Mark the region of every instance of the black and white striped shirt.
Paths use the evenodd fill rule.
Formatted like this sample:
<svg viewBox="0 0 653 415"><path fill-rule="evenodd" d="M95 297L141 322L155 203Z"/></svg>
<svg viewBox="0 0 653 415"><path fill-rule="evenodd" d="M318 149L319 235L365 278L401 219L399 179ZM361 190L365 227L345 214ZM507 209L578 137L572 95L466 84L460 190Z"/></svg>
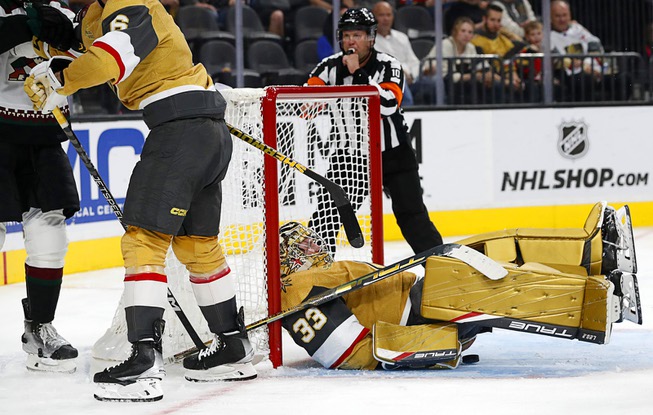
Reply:
<svg viewBox="0 0 653 415"><path fill-rule="evenodd" d="M352 76L342 62L343 52L338 53L324 59L314 68L309 77L308 85L373 85L379 90L382 122L381 139L382 150L394 148L402 144L409 144L408 126L405 121L400 104L403 97L404 76L401 64L393 57L385 53L372 50L372 55L367 63Z"/></svg>

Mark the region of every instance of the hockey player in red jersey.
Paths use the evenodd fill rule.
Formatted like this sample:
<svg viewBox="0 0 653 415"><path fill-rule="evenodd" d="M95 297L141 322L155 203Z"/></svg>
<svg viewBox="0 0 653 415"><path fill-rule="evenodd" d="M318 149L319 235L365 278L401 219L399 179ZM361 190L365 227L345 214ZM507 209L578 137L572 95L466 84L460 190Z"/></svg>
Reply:
<svg viewBox="0 0 653 415"><path fill-rule="evenodd" d="M71 39L57 37L58 28L68 25L72 29L73 13L58 1L39 3L39 10L31 9L29 15L22 0L0 0L0 140L0 250L5 238L6 226L3 222L14 221L23 223L24 246L26 251L25 272L27 296L23 301L25 317L25 330L21 338L23 349L28 354L26 368L37 371L75 372L78 352L66 339L59 334L53 325L63 278L64 259L68 245L65 221L80 209L79 198L71 166L61 144L66 138L52 115L46 115L34 110L30 99L24 94L23 83L29 71L40 61L31 43L35 34L64 50L71 48ZM61 109L67 112L67 105Z"/></svg>
<svg viewBox="0 0 653 415"><path fill-rule="evenodd" d="M345 295L330 302L298 312L283 319L282 324L297 343L324 367L341 369L456 368L462 359L461 354L473 341L476 334L496 328L501 328L602 344L609 343L612 325L625 319L641 324L641 310L637 286L634 244L627 205L618 211L600 202L592 210L582 229L514 229L479 235L459 242L479 250L499 262L509 274L500 280L491 280L460 260L433 256L428 258L423 279L404 272ZM378 270L380 266L351 261L333 261L319 236L299 223L291 222L281 227L282 309L293 307L312 296Z"/></svg>
<svg viewBox="0 0 653 415"><path fill-rule="evenodd" d="M162 399L161 381L165 373L162 360L161 338L164 328L163 315L167 289L164 262L169 246L190 272L190 282L198 304L214 336L211 346L184 360L185 378L192 381L243 380L256 378L256 371L251 362L254 353L239 315L235 295L235 276L231 273L218 240L222 196L221 185L231 157L232 142L224 122L225 100L215 89L203 65L193 65L191 52L181 31L158 0L98 0L81 13L81 34L86 53L70 63L54 58L33 69L24 87L36 107L46 112L63 103L66 97L82 89L109 82L124 105L133 110L143 110L143 118L150 130L141 155L131 177L124 207L123 223L129 226L121 241L125 267L124 292L128 339L132 344L132 355L121 364L96 374L93 379L97 386L95 396L98 400L151 401Z"/></svg>

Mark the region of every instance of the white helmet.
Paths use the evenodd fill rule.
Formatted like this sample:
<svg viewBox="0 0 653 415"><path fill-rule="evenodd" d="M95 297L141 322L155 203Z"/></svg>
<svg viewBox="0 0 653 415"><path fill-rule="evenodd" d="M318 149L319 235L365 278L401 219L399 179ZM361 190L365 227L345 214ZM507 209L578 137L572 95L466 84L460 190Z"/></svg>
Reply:
<svg viewBox="0 0 653 415"><path fill-rule="evenodd" d="M283 277L298 271L303 271L318 266L329 268L333 262L333 258L326 247L325 241L312 230L297 222L290 222L283 225L279 230L280 238L280 258L281 276Z"/></svg>

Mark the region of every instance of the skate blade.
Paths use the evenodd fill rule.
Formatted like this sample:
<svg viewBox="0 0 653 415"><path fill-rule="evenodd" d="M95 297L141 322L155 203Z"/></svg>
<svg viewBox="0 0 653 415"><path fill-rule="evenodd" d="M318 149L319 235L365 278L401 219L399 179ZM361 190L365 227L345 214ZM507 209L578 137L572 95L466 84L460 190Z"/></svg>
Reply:
<svg viewBox="0 0 653 415"><path fill-rule="evenodd" d="M631 215L628 205L625 205L616 211L616 218L620 236L620 248L617 252L617 262L619 270L633 274L637 273L637 266L633 232Z"/></svg>
<svg viewBox="0 0 653 415"><path fill-rule="evenodd" d="M640 325L642 324L642 317L641 304L637 279L634 274L623 273L621 279L621 290L624 295L622 302L623 311L622 312L623 319L627 320Z"/></svg>
<svg viewBox="0 0 653 415"><path fill-rule="evenodd" d="M123 402L151 402L160 400L164 397L161 385L161 380L156 378L147 378L145 379L140 379L133 383L125 386L114 383L96 383L97 387L93 397L100 401Z"/></svg>
<svg viewBox="0 0 653 415"><path fill-rule="evenodd" d="M76 364L75 359L56 360L49 358L43 358L33 354L28 354L26 365L27 369L32 371L41 372L66 373L74 373L76 370Z"/></svg>
<svg viewBox="0 0 653 415"><path fill-rule="evenodd" d="M235 364L222 365L206 370L187 370L185 374L185 379L189 381L196 382L234 381L239 381L250 380L256 378L257 374L256 370L251 363L233 363Z"/></svg>

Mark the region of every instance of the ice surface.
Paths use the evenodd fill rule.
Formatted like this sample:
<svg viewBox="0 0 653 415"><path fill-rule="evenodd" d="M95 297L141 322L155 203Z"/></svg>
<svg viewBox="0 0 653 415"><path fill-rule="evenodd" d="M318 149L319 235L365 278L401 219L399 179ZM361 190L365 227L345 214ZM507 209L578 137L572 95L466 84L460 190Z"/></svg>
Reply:
<svg viewBox="0 0 653 415"><path fill-rule="evenodd" d="M109 403L96 401L93 397L92 375L106 364L89 358L91 347L110 324L122 290L122 269L113 269L66 276L55 321L58 331L79 349L78 371L71 375L37 373L26 371L20 339L23 322L20 300L24 295L24 283L0 287L0 313L3 319L0 334L0 414L94 415L167 414L208 414L231 415L258 414L368 414L375 415L471 413L476 414L649 414L653 408L653 232L653 228L635 228L635 234L644 325L640 326L627 322L615 324L610 345L599 345L498 330L480 336L468 352L480 355L480 363L450 371L364 372L329 371L320 367L286 337L284 348L284 367L275 370L267 363L258 364L259 378L253 381L213 384L186 383L179 366L168 367L168 374L163 384L164 399L155 403ZM411 251L405 243L387 243L385 260L389 263L410 255Z"/></svg>

